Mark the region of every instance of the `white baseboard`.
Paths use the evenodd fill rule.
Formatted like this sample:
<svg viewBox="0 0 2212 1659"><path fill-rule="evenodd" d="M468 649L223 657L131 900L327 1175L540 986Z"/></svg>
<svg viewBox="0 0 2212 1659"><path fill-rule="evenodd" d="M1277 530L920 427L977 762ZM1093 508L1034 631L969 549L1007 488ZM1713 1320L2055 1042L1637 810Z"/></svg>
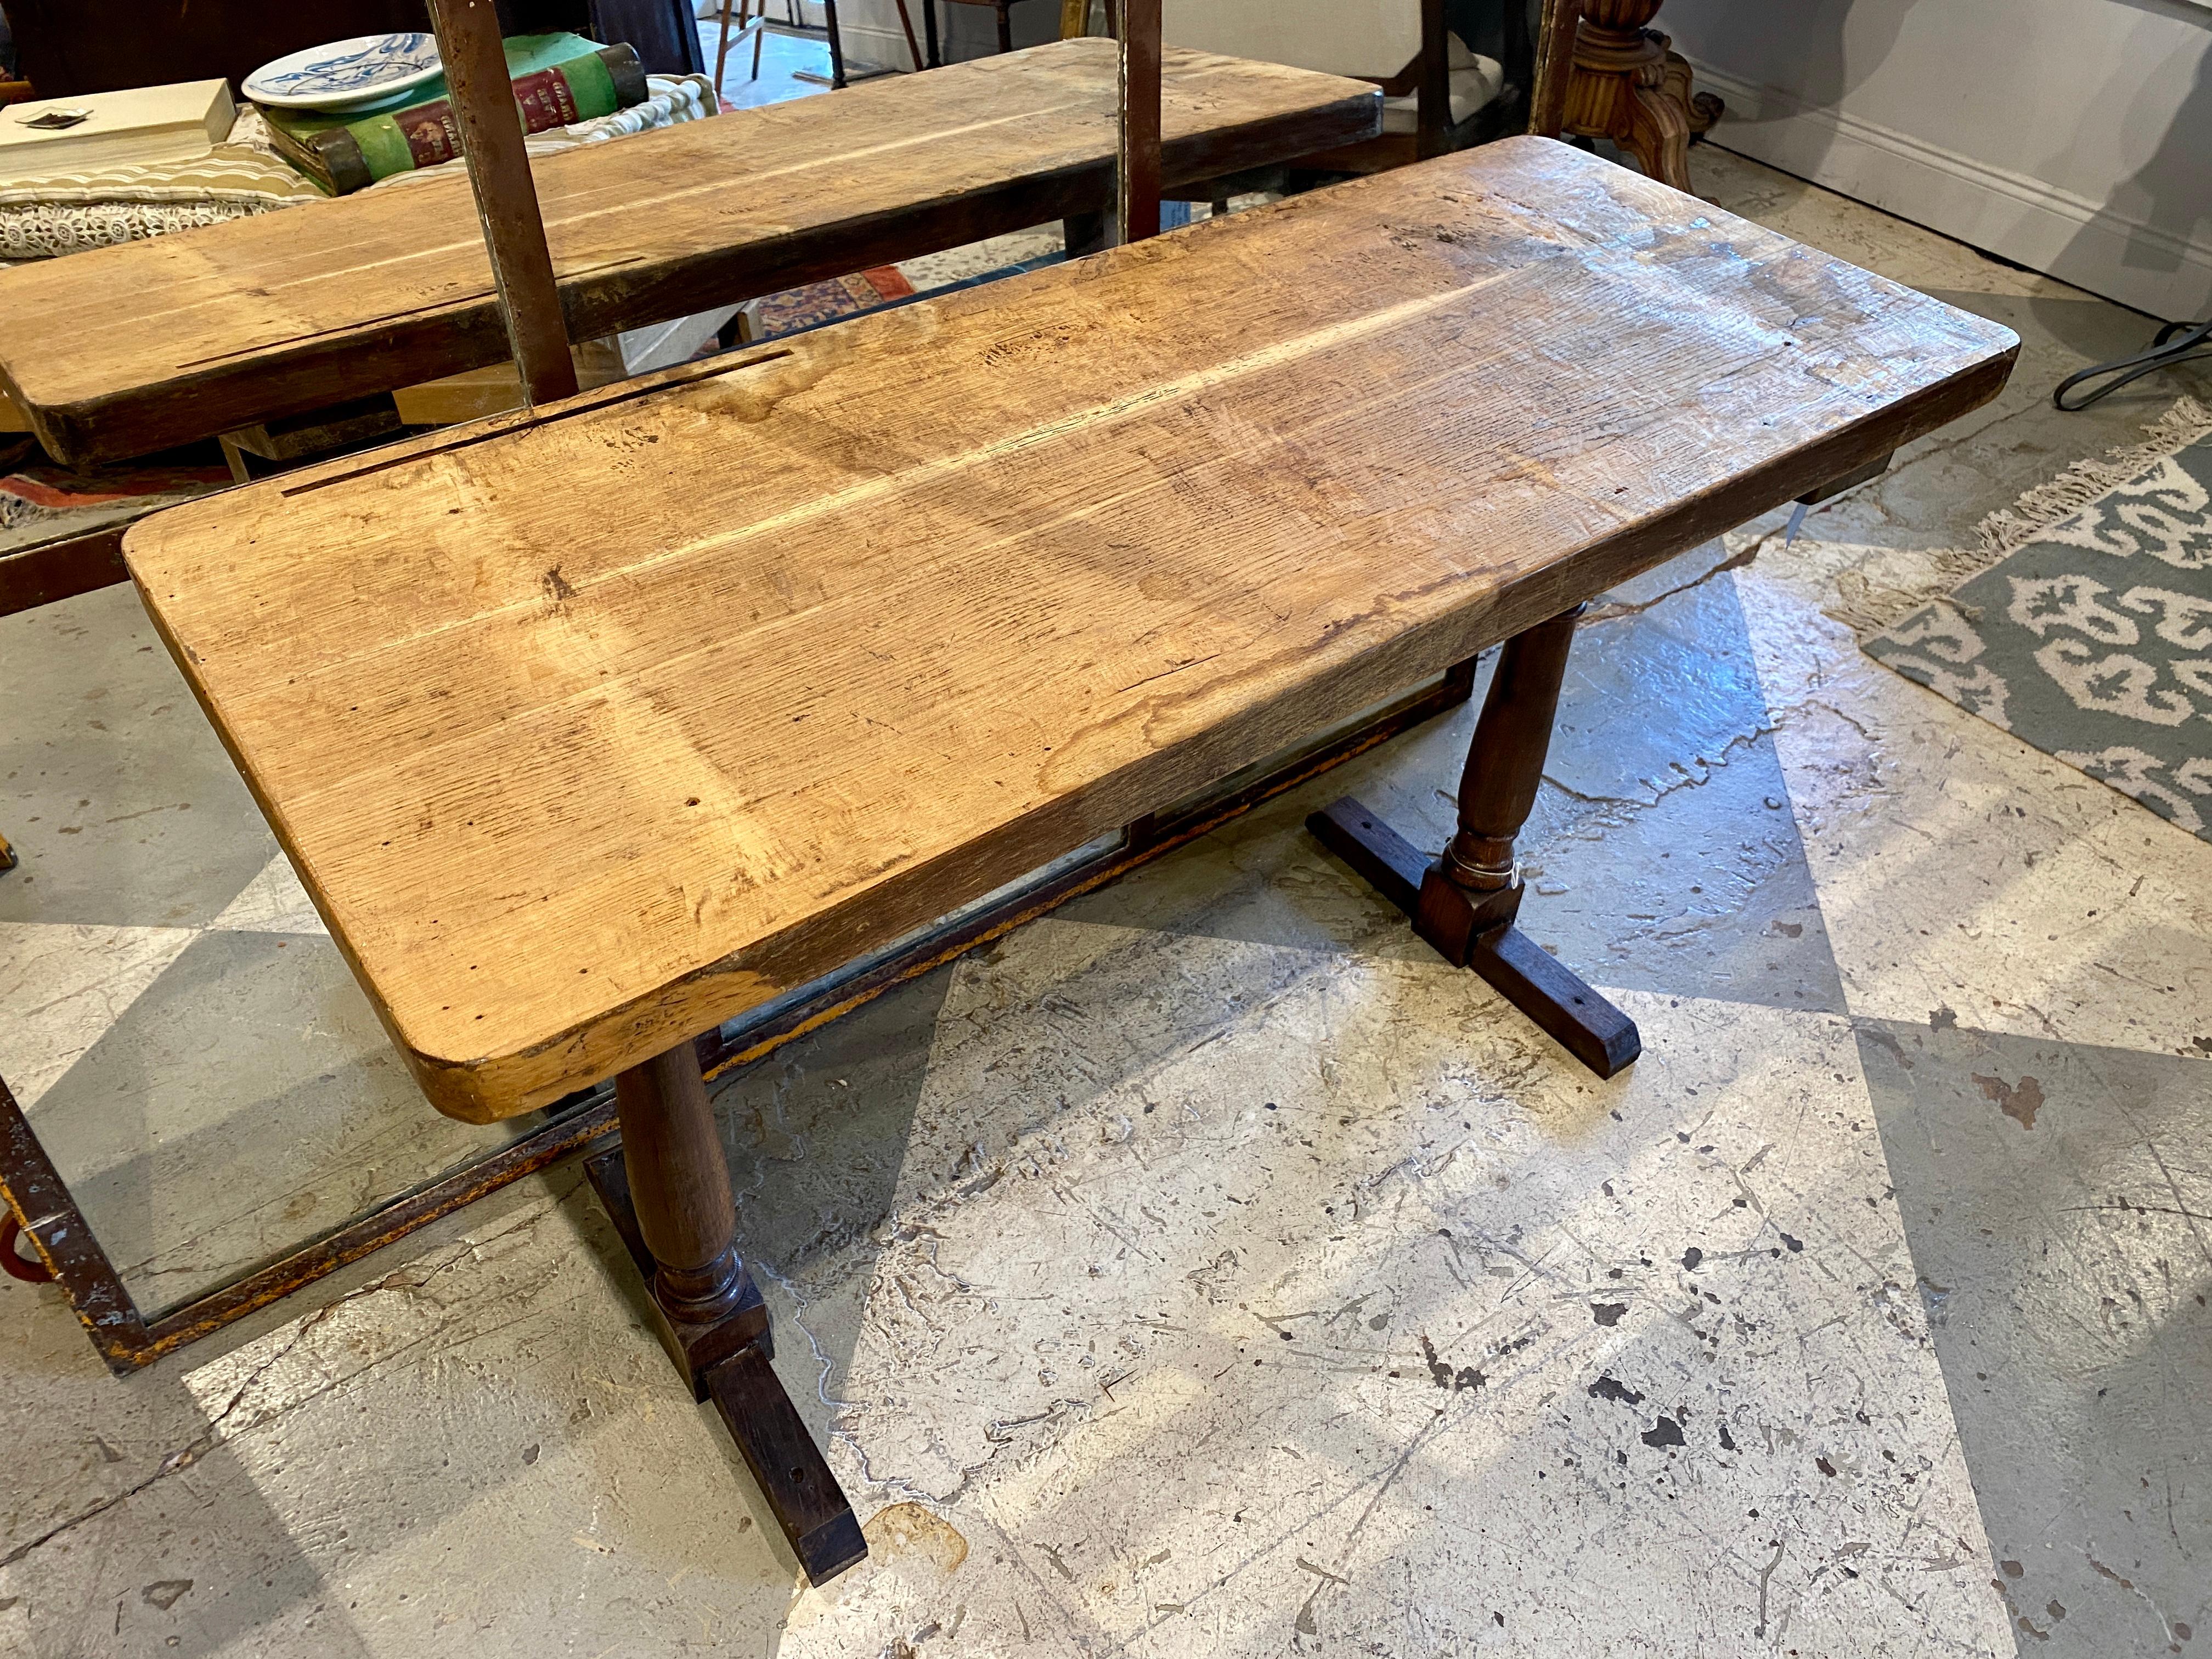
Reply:
<svg viewBox="0 0 2212 1659"><path fill-rule="evenodd" d="M1711 135L1711 142L2164 320L2212 315L2212 245L2191 241L2044 181L1958 155L1842 111L1808 106L1782 90L1747 82L1693 58L1698 83L1725 99L1728 113Z"/></svg>
<svg viewBox="0 0 2212 1659"><path fill-rule="evenodd" d="M915 66L904 32L895 24L887 26L841 20L841 40L847 57L854 63L908 71ZM973 43L964 37L943 41L945 61L994 50L987 32ZM711 74L714 42L711 35L704 44ZM917 8L914 18L917 45L922 40L921 20ZM956 15L966 12L966 8L953 8ZM780 20L783 12L779 5L776 16ZM952 33L949 23L945 33ZM714 9L719 16L719 0Z"/></svg>
<svg viewBox="0 0 2212 1659"><path fill-rule="evenodd" d="M915 62L903 32L895 25L887 27L846 21L842 25L841 36L844 51L849 61L909 71ZM922 35L921 20L917 11L914 20L917 42Z"/></svg>

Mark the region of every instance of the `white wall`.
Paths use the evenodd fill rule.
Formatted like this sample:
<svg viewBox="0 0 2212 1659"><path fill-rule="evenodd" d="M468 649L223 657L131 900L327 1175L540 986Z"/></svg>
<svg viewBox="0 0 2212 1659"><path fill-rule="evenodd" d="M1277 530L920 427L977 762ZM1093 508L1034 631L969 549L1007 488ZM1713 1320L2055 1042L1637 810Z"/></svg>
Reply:
<svg viewBox="0 0 2212 1659"><path fill-rule="evenodd" d="M2212 315L2212 5L2206 0L1668 0L1657 23L1730 107L1713 141L2029 266L2166 319Z"/></svg>
<svg viewBox="0 0 2212 1659"><path fill-rule="evenodd" d="M839 0L841 36L848 53L855 62L908 71L915 65L894 0ZM938 0L940 53L947 63L996 52L996 15L994 8ZM1018 49L1059 38L1060 0L1015 0L1012 13L1014 45ZM926 48L924 0L905 0L915 43ZM801 22L820 27L825 15L821 0L798 0ZM694 13L710 26L720 17L720 0L692 0ZM788 18L793 0L769 0L768 15L779 22ZM704 48L711 73L715 36L708 33Z"/></svg>
<svg viewBox="0 0 2212 1659"><path fill-rule="evenodd" d="M913 64L893 0L838 0L842 30L848 52L856 59L907 70ZM996 52L996 15L994 7L938 0L940 47L946 63ZM1059 38L1060 0L1016 0L1011 13L1016 48L1036 45ZM905 0L916 41L926 42L923 6L931 0ZM775 0L774 15L782 16L784 0Z"/></svg>

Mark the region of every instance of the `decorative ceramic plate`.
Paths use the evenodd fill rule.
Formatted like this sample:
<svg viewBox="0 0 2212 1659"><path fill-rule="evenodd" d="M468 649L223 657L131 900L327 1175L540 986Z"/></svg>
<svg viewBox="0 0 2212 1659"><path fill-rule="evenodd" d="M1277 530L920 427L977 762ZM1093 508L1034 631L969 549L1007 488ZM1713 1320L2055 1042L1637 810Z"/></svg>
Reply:
<svg viewBox="0 0 2212 1659"><path fill-rule="evenodd" d="M308 49L274 60L254 71L242 84L246 95L257 103L281 107L347 111L379 102L438 76L441 65L435 38L428 33L398 33L355 38Z"/></svg>

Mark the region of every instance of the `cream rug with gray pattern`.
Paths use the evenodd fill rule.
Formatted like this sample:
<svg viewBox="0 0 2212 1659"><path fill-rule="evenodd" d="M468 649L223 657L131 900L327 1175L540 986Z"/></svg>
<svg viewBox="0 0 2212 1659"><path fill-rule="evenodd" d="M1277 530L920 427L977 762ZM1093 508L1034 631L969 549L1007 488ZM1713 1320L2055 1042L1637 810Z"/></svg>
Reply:
<svg viewBox="0 0 2212 1659"><path fill-rule="evenodd" d="M2208 840L2212 840L2212 412L2185 398L2152 429L2150 441L2102 460L2081 463L1981 526L1981 547L1965 557L1982 568L1945 593L1862 640L1875 659Z"/></svg>

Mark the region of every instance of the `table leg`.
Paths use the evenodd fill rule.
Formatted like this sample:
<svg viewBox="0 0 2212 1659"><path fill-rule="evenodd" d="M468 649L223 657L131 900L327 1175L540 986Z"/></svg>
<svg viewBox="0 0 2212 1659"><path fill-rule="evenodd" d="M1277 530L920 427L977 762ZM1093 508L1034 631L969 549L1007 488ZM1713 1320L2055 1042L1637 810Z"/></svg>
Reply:
<svg viewBox="0 0 2212 1659"><path fill-rule="evenodd" d="M1307 819L1309 830L1412 918L1415 932L1454 965L1472 968L1600 1077L1611 1078L1640 1054L1640 1038L1632 1020L1514 926L1524 890L1515 855L1515 842L1536 799L1573 629L1583 607L1577 606L1506 641L1474 734L1458 793L1458 830L1439 858L1429 862L1376 814L1347 796Z"/></svg>
<svg viewBox="0 0 2212 1659"><path fill-rule="evenodd" d="M1162 171L1161 150L1162 46L1160 0L1125 0L1119 52L1115 237L1118 244L1143 240L1159 234Z"/></svg>
<svg viewBox="0 0 2212 1659"><path fill-rule="evenodd" d="M831 89L844 89L848 84L842 46L842 40L836 0L823 0L824 9L825 31L831 63Z"/></svg>
<svg viewBox="0 0 2212 1659"><path fill-rule="evenodd" d="M896 9L915 69L917 73L924 67L922 51L916 40L906 0L896 0Z"/></svg>
<svg viewBox="0 0 2212 1659"><path fill-rule="evenodd" d="M1103 213L1084 213L1067 216L1063 221L1063 240L1066 258L1076 258L1101 251L1111 244L1113 226L1110 216Z"/></svg>
<svg viewBox="0 0 2212 1659"><path fill-rule="evenodd" d="M718 99L721 91L730 44L730 34L732 15L732 0L721 0L720 16L720 33L714 84Z"/></svg>
<svg viewBox="0 0 2212 1659"><path fill-rule="evenodd" d="M921 0L924 19L927 67L933 69L942 67L937 8L937 0Z"/></svg>
<svg viewBox="0 0 2212 1659"><path fill-rule="evenodd" d="M697 1399L713 1401L811 1581L818 1585L866 1557L866 1547L848 1502L769 1364L774 1350L765 1306L734 1245L735 1216L727 1164L694 1044L687 1042L617 1076L616 1088L622 1147L589 1160L586 1170L650 1290L659 1336Z"/></svg>
<svg viewBox="0 0 2212 1659"><path fill-rule="evenodd" d="M527 408L575 395L580 387L536 188L511 94L509 75L495 9L477 0L431 0L430 17L447 87L446 99L476 204L500 308Z"/></svg>

